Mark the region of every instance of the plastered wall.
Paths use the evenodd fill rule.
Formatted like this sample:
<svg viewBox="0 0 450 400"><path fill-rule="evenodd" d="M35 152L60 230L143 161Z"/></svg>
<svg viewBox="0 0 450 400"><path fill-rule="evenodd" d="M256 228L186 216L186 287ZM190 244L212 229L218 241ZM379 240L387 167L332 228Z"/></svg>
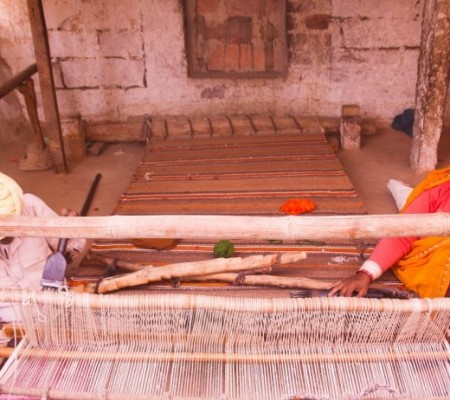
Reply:
<svg viewBox="0 0 450 400"><path fill-rule="evenodd" d="M47 22L59 107L62 115L80 114L88 121L111 120L123 121L135 116L170 114L208 114L255 113L294 114L333 116L340 115L341 104L358 103L364 116L390 120L404 109L414 107L415 88L420 37L420 28L423 0L287 0L287 17L288 72L286 77L271 79L220 79L188 78L187 71L182 0L43 0ZM25 0L0 0L0 55L9 65L12 71L19 71L34 61Z"/></svg>

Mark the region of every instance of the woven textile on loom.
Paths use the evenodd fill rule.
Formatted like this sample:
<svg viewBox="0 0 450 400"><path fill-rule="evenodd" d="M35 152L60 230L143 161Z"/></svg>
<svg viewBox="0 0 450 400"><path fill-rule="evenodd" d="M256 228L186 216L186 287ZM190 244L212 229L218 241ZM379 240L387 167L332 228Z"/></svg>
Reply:
<svg viewBox="0 0 450 400"><path fill-rule="evenodd" d="M450 399L450 350L444 334L450 323L450 299L412 300L338 298L314 298L310 299L217 297L197 295L121 294L103 296L63 292L0 292L0 300L16 303L27 334L0 372L0 390L4 393L35 396L42 399L105 400L191 399L218 400L282 400Z"/></svg>
<svg viewBox="0 0 450 400"><path fill-rule="evenodd" d="M150 139L145 155L119 202L114 214L125 215L152 214L156 215L173 214L250 215L283 216L279 206L293 198L303 198L311 200L316 204L316 209L308 215L356 215L365 213L364 205L331 147L324 134L276 134L278 135L226 136L192 139ZM351 240L303 241L291 242L234 240L236 256L292 251L307 251L308 261L281 268L273 273L291 276L304 276L312 278L339 279L352 273L371 252L374 243L370 241ZM156 265L212 258L214 243L210 241L194 241L181 239L177 246L169 251L148 249L133 245L132 241L97 241L91 246L90 254L98 254L139 263L148 263ZM388 282L398 283L389 272L381 278ZM91 263L87 263L91 269L96 266Z"/></svg>

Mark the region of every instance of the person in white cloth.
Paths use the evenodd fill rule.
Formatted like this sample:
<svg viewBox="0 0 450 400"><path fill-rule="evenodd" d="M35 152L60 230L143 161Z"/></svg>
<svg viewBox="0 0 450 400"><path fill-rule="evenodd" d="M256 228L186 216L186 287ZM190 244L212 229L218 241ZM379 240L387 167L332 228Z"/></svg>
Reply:
<svg viewBox="0 0 450 400"><path fill-rule="evenodd" d="M41 290L41 279L47 259L57 248L58 239L41 238L37 237L0 237L0 289L10 288L15 289ZM31 216L58 216L45 202L36 196L28 193L24 194L20 186L10 177L0 172L0 216L12 216L16 215ZM12 309L7 303L0 304L0 321L7 322L12 321L15 317ZM85 239L77 239L68 241L67 251L76 252L83 250L85 243ZM76 211L63 209L60 215L67 216L77 215Z"/></svg>

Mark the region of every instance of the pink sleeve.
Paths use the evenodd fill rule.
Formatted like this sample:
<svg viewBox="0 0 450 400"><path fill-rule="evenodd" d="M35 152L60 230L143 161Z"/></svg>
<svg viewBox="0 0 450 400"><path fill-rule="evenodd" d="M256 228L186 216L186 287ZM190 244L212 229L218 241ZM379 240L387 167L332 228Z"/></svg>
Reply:
<svg viewBox="0 0 450 400"><path fill-rule="evenodd" d="M405 256L410 252L412 242L418 238L416 237L404 237L400 238L385 238L380 240L371 255L369 259L377 263L383 272L387 270L399 260ZM431 204L436 204L436 197L439 196L439 186L424 192L420 195L405 209L404 213L410 214L429 213L436 211L431 209Z"/></svg>

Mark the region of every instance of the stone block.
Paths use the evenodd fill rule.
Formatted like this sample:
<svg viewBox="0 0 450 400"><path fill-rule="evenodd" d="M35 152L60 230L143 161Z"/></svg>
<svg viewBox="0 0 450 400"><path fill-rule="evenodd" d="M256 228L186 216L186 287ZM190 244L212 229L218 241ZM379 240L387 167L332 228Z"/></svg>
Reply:
<svg viewBox="0 0 450 400"><path fill-rule="evenodd" d="M151 137L162 138L167 138L168 135L166 122L164 118L158 117L152 117L152 118L146 121L148 125Z"/></svg>
<svg viewBox="0 0 450 400"><path fill-rule="evenodd" d="M52 57L64 58L73 57L79 58L90 57L98 57L98 40L96 32L87 32L57 31L49 31L48 34Z"/></svg>
<svg viewBox="0 0 450 400"><path fill-rule="evenodd" d="M201 15L201 14L205 14L217 12L218 9L222 0L198 0L197 3L197 13Z"/></svg>
<svg viewBox="0 0 450 400"><path fill-rule="evenodd" d="M360 117L360 106L355 104L348 104L346 105L342 105L341 110L341 115L343 118L352 117Z"/></svg>
<svg viewBox="0 0 450 400"><path fill-rule="evenodd" d="M248 116L246 115L233 115L229 117L231 118L230 119L233 130L233 134L243 136L252 135L256 133L254 129Z"/></svg>
<svg viewBox="0 0 450 400"><path fill-rule="evenodd" d="M134 32L101 32L99 35L99 46L100 52L103 56L108 57L137 58L143 58L143 43L141 34Z"/></svg>
<svg viewBox="0 0 450 400"><path fill-rule="evenodd" d="M76 112L83 116L84 119L91 121L101 121L103 120L116 121L120 120L121 115L126 115L122 106L118 109L117 104L126 104L123 100L124 90L120 90L113 88L100 87L95 90L85 90L85 88L69 90L64 90L58 91L58 105L61 115L70 115ZM121 114L119 116L119 109Z"/></svg>
<svg viewBox="0 0 450 400"><path fill-rule="evenodd" d="M240 67L239 65L240 71L245 72L252 71L253 69L253 55L252 46L247 44L241 44L240 47Z"/></svg>
<svg viewBox="0 0 450 400"><path fill-rule="evenodd" d="M104 120L102 121L98 121L88 124L86 135L88 141L101 142L141 142L147 139L144 132L145 130L143 125L144 121L120 121L120 122L108 120Z"/></svg>
<svg viewBox="0 0 450 400"><path fill-rule="evenodd" d="M190 122L188 118L184 116L175 116L171 117L167 117L166 120L168 136L169 138L186 137L186 136L191 137L193 133Z"/></svg>
<svg viewBox="0 0 450 400"><path fill-rule="evenodd" d="M239 0L226 0L224 6L225 4L226 12L231 16L247 16L251 17L258 14L261 10L259 1Z"/></svg>
<svg viewBox="0 0 450 400"><path fill-rule="evenodd" d="M275 127L271 117L268 115L252 115L250 117L252 124L256 131L256 134L260 135L269 134L275 134Z"/></svg>
<svg viewBox="0 0 450 400"><path fill-rule="evenodd" d="M421 19L410 20L403 23L399 24L397 20L386 15L382 18L369 17L365 19L357 19L359 20L350 19L342 21L340 25L343 33L343 40L348 48L364 49L379 48L396 48L405 46L414 47L420 45Z"/></svg>
<svg viewBox="0 0 450 400"><path fill-rule="evenodd" d="M74 117L64 118L60 119L61 126L61 130L65 155L68 162L77 162L82 160L86 154L86 123L78 116Z"/></svg>
<svg viewBox="0 0 450 400"><path fill-rule="evenodd" d="M310 15L305 18L305 24L308 29L319 30L327 30L332 18L331 15L325 14L312 14L314 15Z"/></svg>
<svg viewBox="0 0 450 400"><path fill-rule="evenodd" d="M193 134L194 138L197 137L208 137L212 135L212 131L209 119L204 117L195 117L190 119Z"/></svg>
<svg viewBox="0 0 450 400"><path fill-rule="evenodd" d="M60 89L65 87L64 86L62 79L61 65L58 63L52 63L52 68L54 80L55 89L56 88Z"/></svg>
<svg viewBox="0 0 450 400"><path fill-rule="evenodd" d="M110 25L109 28L113 27L117 31L130 31L137 32L142 30L142 5L141 0L130 0L126 1L120 0L107 0L102 6L106 11L106 18ZM90 2L103 4L96 0ZM84 0L83 5L86 3Z"/></svg>
<svg viewBox="0 0 450 400"><path fill-rule="evenodd" d="M63 25L65 21L70 20L77 16L80 10L80 0L46 0L43 4L46 26L49 31L55 29L55 30L59 28ZM53 50L52 53L53 56Z"/></svg>
<svg viewBox="0 0 450 400"><path fill-rule="evenodd" d="M210 119L212 130L212 135L215 136L224 136L233 134L233 130L229 120L228 117L222 116L218 116L214 117L211 117Z"/></svg>
<svg viewBox="0 0 450 400"><path fill-rule="evenodd" d="M212 39L207 42L207 67L208 71L224 71L224 44L217 40Z"/></svg>
<svg viewBox="0 0 450 400"><path fill-rule="evenodd" d="M298 134L303 133L295 120L295 119L289 116L275 116L272 118L276 129L276 133L283 134Z"/></svg>
<svg viewBox="0 0 450 400"><path fill-rule="evenodd" d="M266 60L264 47L261 45L255 45L253 51L253 65L254 71L259 71L259 72L267 70L266 69Z"/></svg>
<svg viewBox="0 0 450 400"><path fill-rule="evenodd" d="M96 88L100 86L117 86L123 88L134 86L142 87L144 83L144 77L145 69L143 60L104 59L87 59L83 60L69 60L61 62L64 84L69 88L83 88L90 87Z"/></svg>
<svg viewBox="0 0 450 400"><path fill-rule="evenodd" d="M225 46L224 59L224 70L227 71L238 71L239 69L240 52L239 48L239 44L226 44Z"/></svg>
<svg viewBox="0 0 450 400"><path fill-rule="evenodd" d="M302 133L307 134L317 134L324 133L324 131L320 123L319 122L317 117L296 116L294 117L298 125L301 127Z"/></svg>
<svg viewBox="0 0 450 400"><path fill-rule="evenodd" d="M410 21L416 19L420 21L421 20L420 15L422 12L423 4L419 2L383 0L378 0L375 4L373 0L333 0L333 16L336 17L352 18L356 16L355 10L357 10L358 19L363 19L360 17L378 19L382 20L388 17L400 19L400 16L407 21Z"/></svg>
<svg viewBox="0 0 450 400"><path fill-rule="evenodd" d="M361 129L361 119L357 117L348 117L344 118L341 118L340 131L340 144L342 149L347 150L360 149Z"/></svg>

